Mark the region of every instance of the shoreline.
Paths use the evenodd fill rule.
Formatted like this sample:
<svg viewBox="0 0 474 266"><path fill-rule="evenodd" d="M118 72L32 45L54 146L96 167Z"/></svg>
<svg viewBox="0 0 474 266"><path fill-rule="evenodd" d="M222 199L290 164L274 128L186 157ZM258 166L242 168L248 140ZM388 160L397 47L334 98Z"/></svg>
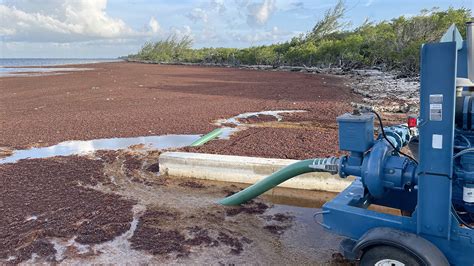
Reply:
<svg viewBox="0 0 474 266"><path fill-rule="evenodd" d="M161 62L141 60L125 59L118 59L117 61L109 62L97 62L81 64L71 64L40 66L17 66L8 68L46 68L44 69L59 68L65 66L73 68L79 68L102 63L129 63L168 66L199 67L206 68L216 68L278 72L283 72L331 75L347 78L347 83L351 87L352 91L362 97L362 101L358 102L351 102L352 107L356 108L372 106L377 111L391 113L417 114L419 111L419 75L411 77L403 76L397 71L382 71L376 68L371 68L353 69L347 70L339 68L328 68L297 66L280 66L276 67L269 65L235 65L212 63ZM0 76L2 78L20 76L29 77L29 74L41 73L38 75L44 75L65 74L60 71L44 71L48 73L36 72L12 72L11 75Z"/></svg>
<svg viewBox="0 0 474 266"><path fill-rule="evenodd" d="M68 65L84 65L102 63L124 62L124 59L110 59L94 58L90 59L86 58L0 58L0 68L30 67L32 68L37 67L56 67ZM24 62L33 61L43 62L54 61L59 61L57 62L63 61L67 63L54 63L40 64L34 65L30 64L20 65L9 65L5 63L10 61L26 61ZM72 61L77 61L75 63Z"/></svg>
<svg viewBox="0 0 474 266"><path fill-rule="evenodd" d="M60 68L63 66L73 67L77 67L93 65L105 63L103 64L121 63L126 61L123 60L121 61L101 62L96 62L77 64L67 64L47 65L43 65L45 66L37 65L31 66L27 65L11 66L0 66L0 68Z"/></svg>
<svg viewBox="0 0 474 266"><path fill-rule="evenodd" d="M102 63L114 63L123 62L123 60L118 61L102 61L83 63L71 63L39 65L0 65L0 78L21 77L43 76L50 75L59 75L64 74L68 72L79 71L94 70L91 66Z"/></svg>

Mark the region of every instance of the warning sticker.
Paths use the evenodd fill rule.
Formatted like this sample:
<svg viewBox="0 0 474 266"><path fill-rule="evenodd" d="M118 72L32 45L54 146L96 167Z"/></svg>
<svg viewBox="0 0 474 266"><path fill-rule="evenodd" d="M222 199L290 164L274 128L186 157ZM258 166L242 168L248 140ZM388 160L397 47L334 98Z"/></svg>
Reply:
<svg viewBox="0 0 474 266"><path fill-rule="evenodd" d="M433 94L429 96L430 110L430 121L442 121L442 111L443 95L441 94Z"/></svg>
<svg viewBox="0 0 474 266"><path fill-rule="evenodd" d="M468 203L474 203L474 188L464 187L463 190L463 201L467 202Z"/></svg>
<svg viewBox="0 0 474 266"><path fill-rule="evenodd" d="M435 149L442 149L443 147L443 135L437 134L433 134L432 137L432 148Z"/></svg>

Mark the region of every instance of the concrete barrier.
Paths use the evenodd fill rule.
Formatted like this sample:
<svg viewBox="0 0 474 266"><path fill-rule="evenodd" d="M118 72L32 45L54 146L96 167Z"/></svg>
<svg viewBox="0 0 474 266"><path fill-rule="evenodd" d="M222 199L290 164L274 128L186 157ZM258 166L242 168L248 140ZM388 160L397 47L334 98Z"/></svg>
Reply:
<svg viewBox="0 0 474 266"><path fill-rule="evenodd" d="M180 152L165 152L159 156L160 174L179 177L185 177L210 180L252 184L288 165L296 162L296 160L278 159L222 155ZM343 179L336 175L331 175L327 173L308 173L296 177L286 181L278 186L297 189L316 190L334 192L339 192L346 188L353 179Z"/></svg>

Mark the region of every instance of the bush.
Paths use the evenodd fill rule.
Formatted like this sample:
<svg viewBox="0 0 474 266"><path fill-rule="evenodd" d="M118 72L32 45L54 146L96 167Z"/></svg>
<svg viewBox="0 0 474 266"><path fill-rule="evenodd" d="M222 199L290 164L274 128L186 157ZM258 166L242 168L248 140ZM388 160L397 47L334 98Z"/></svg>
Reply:
<svg viewBox="0 0 474 266"><path fill-rule="evenodd" d="M464 37L466 28L465 23L470 20L470 10L465 8L456 9L452 8L442 11L437 8L421 11L419 15L411 17L401 16L390 21L383 21L376 24L367 21L361 26L352 30L343 30L348 23L340 22L343 17L345 8L342 1L339 1L334 8L327 11L323 19L317 22L312 31L305 35L297 36L286 42L277 44L239 49L231 48L211 48L191 49L192 41L188 36L179 39L175 36L170 36L165 40L145 43L138 53L129 57L141 60L151 60L159 62L177 62L210 63L235 65L242 64L258 65L262 64L275 66L286 65L355 68L356 67L377 67L387 70L395 69L409 75L417 74L419 67L419 57L420 47L422 43L437 41L452 23L456 24Z"/></svg>

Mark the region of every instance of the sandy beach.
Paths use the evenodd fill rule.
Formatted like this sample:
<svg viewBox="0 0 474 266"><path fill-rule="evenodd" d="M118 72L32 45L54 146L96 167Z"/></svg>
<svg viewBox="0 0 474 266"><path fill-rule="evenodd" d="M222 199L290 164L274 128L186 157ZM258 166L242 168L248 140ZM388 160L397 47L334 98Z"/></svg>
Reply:
<svg viewBox="0 0 474 266"><path fill-rule="evenodd" d="M236 134L235 139L245 138L243 145L249 141L252 147L234 149L236 154L261 155L288 158L297 158L314 155L319 156L324 151L337 151L335 123L336 116L350 109L349 103L357 98L344 83L344 79L327 75L312 75L300 73L257 71L222 68L154 65L122 62L118 63L104 63L73 66L94 69L61 74L26 77L5 77L0 79L0 146L17 149L35 146L47 146L68 140L86 140L99 138L126 137L173 134L204 134L217 127L213 122L217 119L228 118L244 112L285 109L304 110L309 112L286 115L284 120L296 122L307 122L304 129L265 127L256 128ZM294 144L283 145L277 141L284 137ZM302 155L294 154L294 146L303 147ZM269 147L267 141L276 140L276 145ZM270 151L262 153L257 151L263 148Z"/></svg>

